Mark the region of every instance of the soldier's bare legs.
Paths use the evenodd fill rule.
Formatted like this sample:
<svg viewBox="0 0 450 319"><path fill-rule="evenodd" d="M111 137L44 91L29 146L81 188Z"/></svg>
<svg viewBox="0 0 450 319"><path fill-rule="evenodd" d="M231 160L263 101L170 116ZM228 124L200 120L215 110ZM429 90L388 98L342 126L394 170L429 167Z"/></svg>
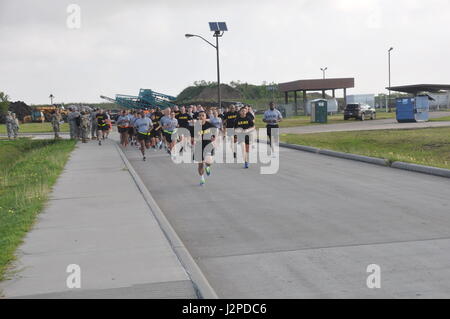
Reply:
<svg viewBox="0 0 450 319"><path fill-rule="evenodd" d="M126 132L123 132L121 133L120 134L121 145L124 147L127 147L129 142L129 140L128 133Z"/></svg>
<svg viewBox="0 0 450 319"><path fill-rule="evenodd" d="M104 141L105 137L105 131L103 130L98 130L97 132L97 136L98 144L101 145L102 145L101 142L102 138Z"/></svg>

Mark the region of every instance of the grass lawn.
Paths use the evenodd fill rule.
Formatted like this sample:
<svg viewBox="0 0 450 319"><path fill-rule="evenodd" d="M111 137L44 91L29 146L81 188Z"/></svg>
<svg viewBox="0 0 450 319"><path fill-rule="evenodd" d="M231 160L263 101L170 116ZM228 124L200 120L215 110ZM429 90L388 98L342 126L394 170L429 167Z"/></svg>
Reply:
<svg viewBox="0 0 450 319"><path fill-rule="evenodd" d="M40 140L21 139L14 141L0 141L0 280L5 279L5 272L7 267L14 258L15 250L21 243L24 236L32 227L36 217L43 208L48 195L62 170L71 152L75 146L75 142L68 140Z"/></svg>
<svg viewBox="0 0 450 319"><path fill-rule="evenodd" d="M53 133L53 131L51 123L46 122L44 123L29 123L21 124L20 127L19 133ZM61 132L69 132L69 127L68 123L64 123L60 128L61 128ZM6 125L2 124L0 124L0 134L7 134Z"/></svg>
<svg viewBox="0 0 450 319"><path fill-rule="evenodd" d="M325 125L327 124L311 123L311 116L295 116L293 117L285 118L280 124L280 128L285 128L301 126L314 125ZM342 113L338 115L328 116L328 124L346 123L351 122L356 120L353 119L348 121L344 121ZM392 113L380 112L377 115L377 119L394 119L396 115L395 116L395 112ZM256 127L261 128L265 127L265 123L262 121L263 115L256 115Z"/></svg>
<svg viewBox="0 0 450 319"><path fill-rule="evenodd" d="M450 116L446 116L448 117L443 117L431 119L429 120L432 122L448 121L450 121Z"/></svg>
<svg viewBox="0 0 450 319"><path fill-rule="evenodd" d="M381 158L385 158L391 161L399 161L425 165L450 169L450 128L426 128L424 129L398 130L364 131L350 132L315 133L313 134L281 134L281 141L286 143L304 145L343 152L363 155Z"/></svg>

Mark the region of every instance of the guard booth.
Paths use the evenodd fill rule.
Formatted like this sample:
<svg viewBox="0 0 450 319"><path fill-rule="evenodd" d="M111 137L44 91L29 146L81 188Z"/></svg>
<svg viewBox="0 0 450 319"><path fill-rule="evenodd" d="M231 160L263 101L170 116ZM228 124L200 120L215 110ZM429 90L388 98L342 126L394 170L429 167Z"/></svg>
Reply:
<svg viewBox="0 0 450 319"><path fill-rule="evenodd" d="M430 98L427 94L414 97L406 98L400 98L396 99L396 118L399 123L412 122L418 122L429 121L429 116Z"/></svg>
<svg viewBox="0 0 450 319"><path fill-rule="evenodd" d="M319 99L311 101L311 122L314 123L327 123L328 111L328 101L325 99Z"/></svg>

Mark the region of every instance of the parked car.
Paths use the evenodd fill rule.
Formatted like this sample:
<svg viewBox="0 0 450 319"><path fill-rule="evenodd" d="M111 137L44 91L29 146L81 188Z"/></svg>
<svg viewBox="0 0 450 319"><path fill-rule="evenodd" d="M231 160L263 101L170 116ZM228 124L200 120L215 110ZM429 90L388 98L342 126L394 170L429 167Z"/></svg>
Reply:
<svg viewBox="0 0 450 319"><path fill-rule="evenodd" d="M371 120L375 120L376 118L376 112L375 108L367 104L361 103L357 103L353 104L348 104L345 109L344 112L344 120L349 120L347 119L353 118L364 121L365 120L370 118Z"/></svg>

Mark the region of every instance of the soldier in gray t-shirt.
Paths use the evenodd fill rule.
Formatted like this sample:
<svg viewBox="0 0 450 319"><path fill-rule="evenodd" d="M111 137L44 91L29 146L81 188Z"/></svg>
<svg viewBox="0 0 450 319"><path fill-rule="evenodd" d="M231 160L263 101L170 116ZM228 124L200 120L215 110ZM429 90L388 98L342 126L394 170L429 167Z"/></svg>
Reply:
<svg viewBox="0 0 450 319"><path fill-rule="evenodd" d="M274 128L277 133L279 129L279 122L281 122L283 118L280 112L274 107L274 103L270 101L269 106L269 110L268 110L264 113L263 120L266 124L267 130L267 135L269 140L268 142L271 147L273 152L272 135L272 131ZM275 138L278 140L278 134L276 134Z"/></svg>
<svg viewBox="0 0 450 319"><path fill-rule="evenodd" d="M146 117L145 113L141 112L138 117L134 120L134 127L137 133L137 134L136 138L140 145L140 149L143 156L143 159L145 162L146 158L145 153L145 149L149 149L151 145L151 139L150 132L152 128L152 122L150 118Z"/></svg>
<svg viewBox="0 0 450 319"><path fill-rule="evenodd" d="M163 135L167 145L168 153L170 154L173 147L174 147L176 141L177 140L172 138L172 136L176 131L177 126L178 128L178 121L175 117L177 112L173 111L171 111L169 107L168 109L164 110L165 116L161 118L160 123L163 130Z"/></svg>

